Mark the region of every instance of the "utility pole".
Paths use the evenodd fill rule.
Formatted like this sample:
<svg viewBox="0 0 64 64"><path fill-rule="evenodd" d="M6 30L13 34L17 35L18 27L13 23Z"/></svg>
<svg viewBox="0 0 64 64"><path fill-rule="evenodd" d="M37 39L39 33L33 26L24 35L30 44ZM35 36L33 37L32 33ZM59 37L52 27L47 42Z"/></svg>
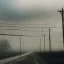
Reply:
<svg viewBox="0 0 64 64"><path fill-rule="evenodd" d="M21 57L21 35L20 37L20 59Z"/></svg>
<svg viewBox="0 0 64 64"><path fill-rule="evenodd" d="M44 37L44 53L45 51L45 35L43 35Z"/></svg>
<svg viewBox="0 0 64 64"><path fill-rule="evenodd" d="M23 43L23 54L24 52L24 41Z"/></svg>
<svg viewBox="0 0 64 64"><path fill-rule="evenodd" d="M62 16L62 27L63 39L63 48L64 46L64 32L63 27L64 15L64 11L62 7L62 10L57 11L60 12Z"/></svg>
<svg viewBox="0 0 64 64"><path fill-rule="evenodd" d="M51 42L50 31L50 27L49 29L49 49L51 52Z"/></svg>
<svg viewBox="0 0 64 64"><path fill-rule="evenodd" d="M46 34L42 35L44 38L44 53L45 51L45 35ZM41 44L39 45L41 46ZM40 47L40 48L41 48L42 47Z"/></svg>
<svg viewBox="0 0 64 64"><path fill-rule="evenodd" d="M41 37L40 39L40 53L41 51Z"/></svg>

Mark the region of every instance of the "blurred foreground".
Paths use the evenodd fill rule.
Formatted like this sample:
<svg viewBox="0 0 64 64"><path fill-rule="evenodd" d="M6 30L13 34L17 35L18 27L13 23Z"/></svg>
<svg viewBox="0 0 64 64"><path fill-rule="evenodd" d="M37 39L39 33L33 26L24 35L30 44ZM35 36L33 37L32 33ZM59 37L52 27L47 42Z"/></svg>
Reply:
<svg viewBox="0 0 64 64"><path fill-rule="evenodd" d="M19 55L12 57L2 60L0 60L0 64L64 64L64 51L53 51L51 52L30 52Z"/></svg>

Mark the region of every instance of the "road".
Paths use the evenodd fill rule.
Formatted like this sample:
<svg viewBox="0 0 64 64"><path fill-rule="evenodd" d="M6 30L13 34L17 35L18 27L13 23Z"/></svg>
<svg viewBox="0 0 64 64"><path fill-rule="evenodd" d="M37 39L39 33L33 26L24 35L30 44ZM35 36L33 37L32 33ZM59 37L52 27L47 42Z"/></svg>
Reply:
<svg viewBox="0 0 64 64"><path fill-rule="evenodd" d="M36 54L34 53L30 53L26 55L24 55L24 56L13 61L6 64L49 64L49 63L41 59L40 57L36 56Z"/></svg>
<svg viewBox="0 0 64 64"><path fill-rule="evenodd" d="M17 59L14 61L7 63L10 64L36 64L36 60L34 55L32 54L28 55L24 57L22 57L18 59Z"/></svg>
<svg viewBox="0 0 64 64"><path fill-rule="evenodd" d="M0 60L0 64L5 64L9 62L13 61L20 58L20 55L16 55L18 56L8 58L6 59ZM29 53L22 54L21 57L22 57L32 54L32 52L27 52Z"/></svg>
<svg viewBox="0 0 64 64"><path fill-rule="evenodd" d="M33 52L29 52L24 54L23 53L20 57L20 55L13 57L2 60L0 60L0 64L49 64L49 63L43 60L34 53Z"/></svg>

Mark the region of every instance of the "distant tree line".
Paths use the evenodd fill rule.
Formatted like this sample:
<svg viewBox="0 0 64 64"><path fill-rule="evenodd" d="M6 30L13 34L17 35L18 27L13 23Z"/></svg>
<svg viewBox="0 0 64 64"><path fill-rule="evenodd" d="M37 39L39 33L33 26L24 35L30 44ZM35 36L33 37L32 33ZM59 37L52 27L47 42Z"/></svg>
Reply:
<svg viewBox="0 0 64 64"><path fill-rule="evenodd" d="M0 53L4 52L8 52L11 51L11 47L8 40L6 40L2 39L1 41L0 39Z"/></svg>

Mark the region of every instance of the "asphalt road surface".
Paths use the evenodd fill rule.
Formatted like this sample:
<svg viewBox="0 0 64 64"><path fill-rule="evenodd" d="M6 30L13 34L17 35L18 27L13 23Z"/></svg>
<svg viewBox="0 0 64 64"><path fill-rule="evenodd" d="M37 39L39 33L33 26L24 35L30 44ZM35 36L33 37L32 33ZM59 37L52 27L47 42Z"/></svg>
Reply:
<svg viewBox="0 0 64 64"><path fill-rule="evenodd" d="M7 64L48 64L46 61L42 60L37 56L33 53L26 55L13 61L6 63Z"/></svg>
<svg viewBox="0 0 64 64"><path fill-rule="evenodd" d="M8 64L6 63L11 62L19 59L20 57L20 55L19 55L5 59L0 60L0 64ZM32 54L32 52L27 52L29 53L22 54L21 57L22 58L28 55Z"/></svg>

